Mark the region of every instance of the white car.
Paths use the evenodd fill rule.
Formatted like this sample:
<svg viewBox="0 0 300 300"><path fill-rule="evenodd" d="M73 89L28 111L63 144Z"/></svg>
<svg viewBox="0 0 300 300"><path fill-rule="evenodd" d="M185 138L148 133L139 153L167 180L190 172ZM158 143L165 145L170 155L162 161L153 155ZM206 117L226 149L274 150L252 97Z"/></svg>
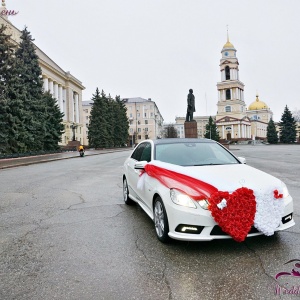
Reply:
<svg viewBox="0 0 300 300"><path fill-rule="evenodd" d="M216 239L232 238L240 243L247 237L264 234L268 236L273 235L275 231L285 230L295 224L293 217L293 198L289 195L286 185L280 180L266 173L245 164L245 159L234 155L219 143L208 139L189 139L168 139L146 140L138 144L124 163L123 186L123 196L126 204L138 203L154 222L157 236L160 241L167 242L169 238L190 241L206 241Z"/></svg>

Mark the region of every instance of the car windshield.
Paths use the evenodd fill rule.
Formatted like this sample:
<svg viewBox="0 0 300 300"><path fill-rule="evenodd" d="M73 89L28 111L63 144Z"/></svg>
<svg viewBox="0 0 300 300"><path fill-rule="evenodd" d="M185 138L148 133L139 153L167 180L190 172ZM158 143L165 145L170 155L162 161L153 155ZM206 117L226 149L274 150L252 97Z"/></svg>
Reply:
<svg viewBox="0 0 300 300"><path fill-rule="evenodd" d="M202 142L186 143L183 142L181 143L157 144L155 147L155 159L164 162L171 163L176 165L187 166L219 165L230 164L238 164L239 162L236 158L221 146L216 143L200 143Z"/></svg>

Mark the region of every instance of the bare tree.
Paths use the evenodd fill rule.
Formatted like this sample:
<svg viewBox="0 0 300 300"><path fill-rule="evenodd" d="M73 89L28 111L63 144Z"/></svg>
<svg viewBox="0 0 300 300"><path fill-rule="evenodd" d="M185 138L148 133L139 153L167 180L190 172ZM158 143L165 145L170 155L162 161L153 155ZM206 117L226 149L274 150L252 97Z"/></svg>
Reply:
<svg viewBox="0 0 300 300"><path fill-rule="evenodd" d="M177 131L174 125L172 124L170 124L166 126L165 127L163 131L163 137L166 138L177 138L178 136Z"/></svg>
<svg viewBox="0 0 300 300"><path fill-rule="evenodd" d="M299 111L296 107L295 109L292 113L293 116L295 121L298 122L300 122L300 109Z"/></svg>

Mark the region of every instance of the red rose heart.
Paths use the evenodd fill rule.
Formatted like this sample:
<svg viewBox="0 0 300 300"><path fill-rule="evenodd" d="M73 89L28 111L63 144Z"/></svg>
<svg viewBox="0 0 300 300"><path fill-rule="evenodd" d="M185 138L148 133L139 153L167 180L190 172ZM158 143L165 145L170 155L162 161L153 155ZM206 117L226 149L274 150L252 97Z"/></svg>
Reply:
<svg viewBox="0 0 300 300"><path fill-rule="evenodd" d="M219 225L223 231L230 235L234 240L239 242L244 241L253 224L256 211L256 203L254 194L252 189L245 188L239 188L231 194L227 192L223 192L219 191L212 194L209 200L209 209L214 219ZM225 207L220 204L223 199L227 200L226 201Z"/></svg>

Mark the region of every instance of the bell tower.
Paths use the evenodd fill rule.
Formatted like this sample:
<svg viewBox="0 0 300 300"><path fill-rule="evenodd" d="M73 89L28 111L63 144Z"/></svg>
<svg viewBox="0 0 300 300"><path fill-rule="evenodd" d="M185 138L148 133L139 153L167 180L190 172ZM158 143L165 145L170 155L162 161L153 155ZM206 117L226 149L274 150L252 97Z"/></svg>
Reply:
<svg viewBox="0 0 300 300"><path fill-rule="evenodd" d="M228 30L227 32L227 41L221 51L222 56L220 60L220 65L221 81L217 83L218 97L216 121L221 139L226 140L235 140L250 138L250 123L246 113L246 105L244 99L244 85L239 78L239 63L236 54L237 51L229 39Z"/></svg>

